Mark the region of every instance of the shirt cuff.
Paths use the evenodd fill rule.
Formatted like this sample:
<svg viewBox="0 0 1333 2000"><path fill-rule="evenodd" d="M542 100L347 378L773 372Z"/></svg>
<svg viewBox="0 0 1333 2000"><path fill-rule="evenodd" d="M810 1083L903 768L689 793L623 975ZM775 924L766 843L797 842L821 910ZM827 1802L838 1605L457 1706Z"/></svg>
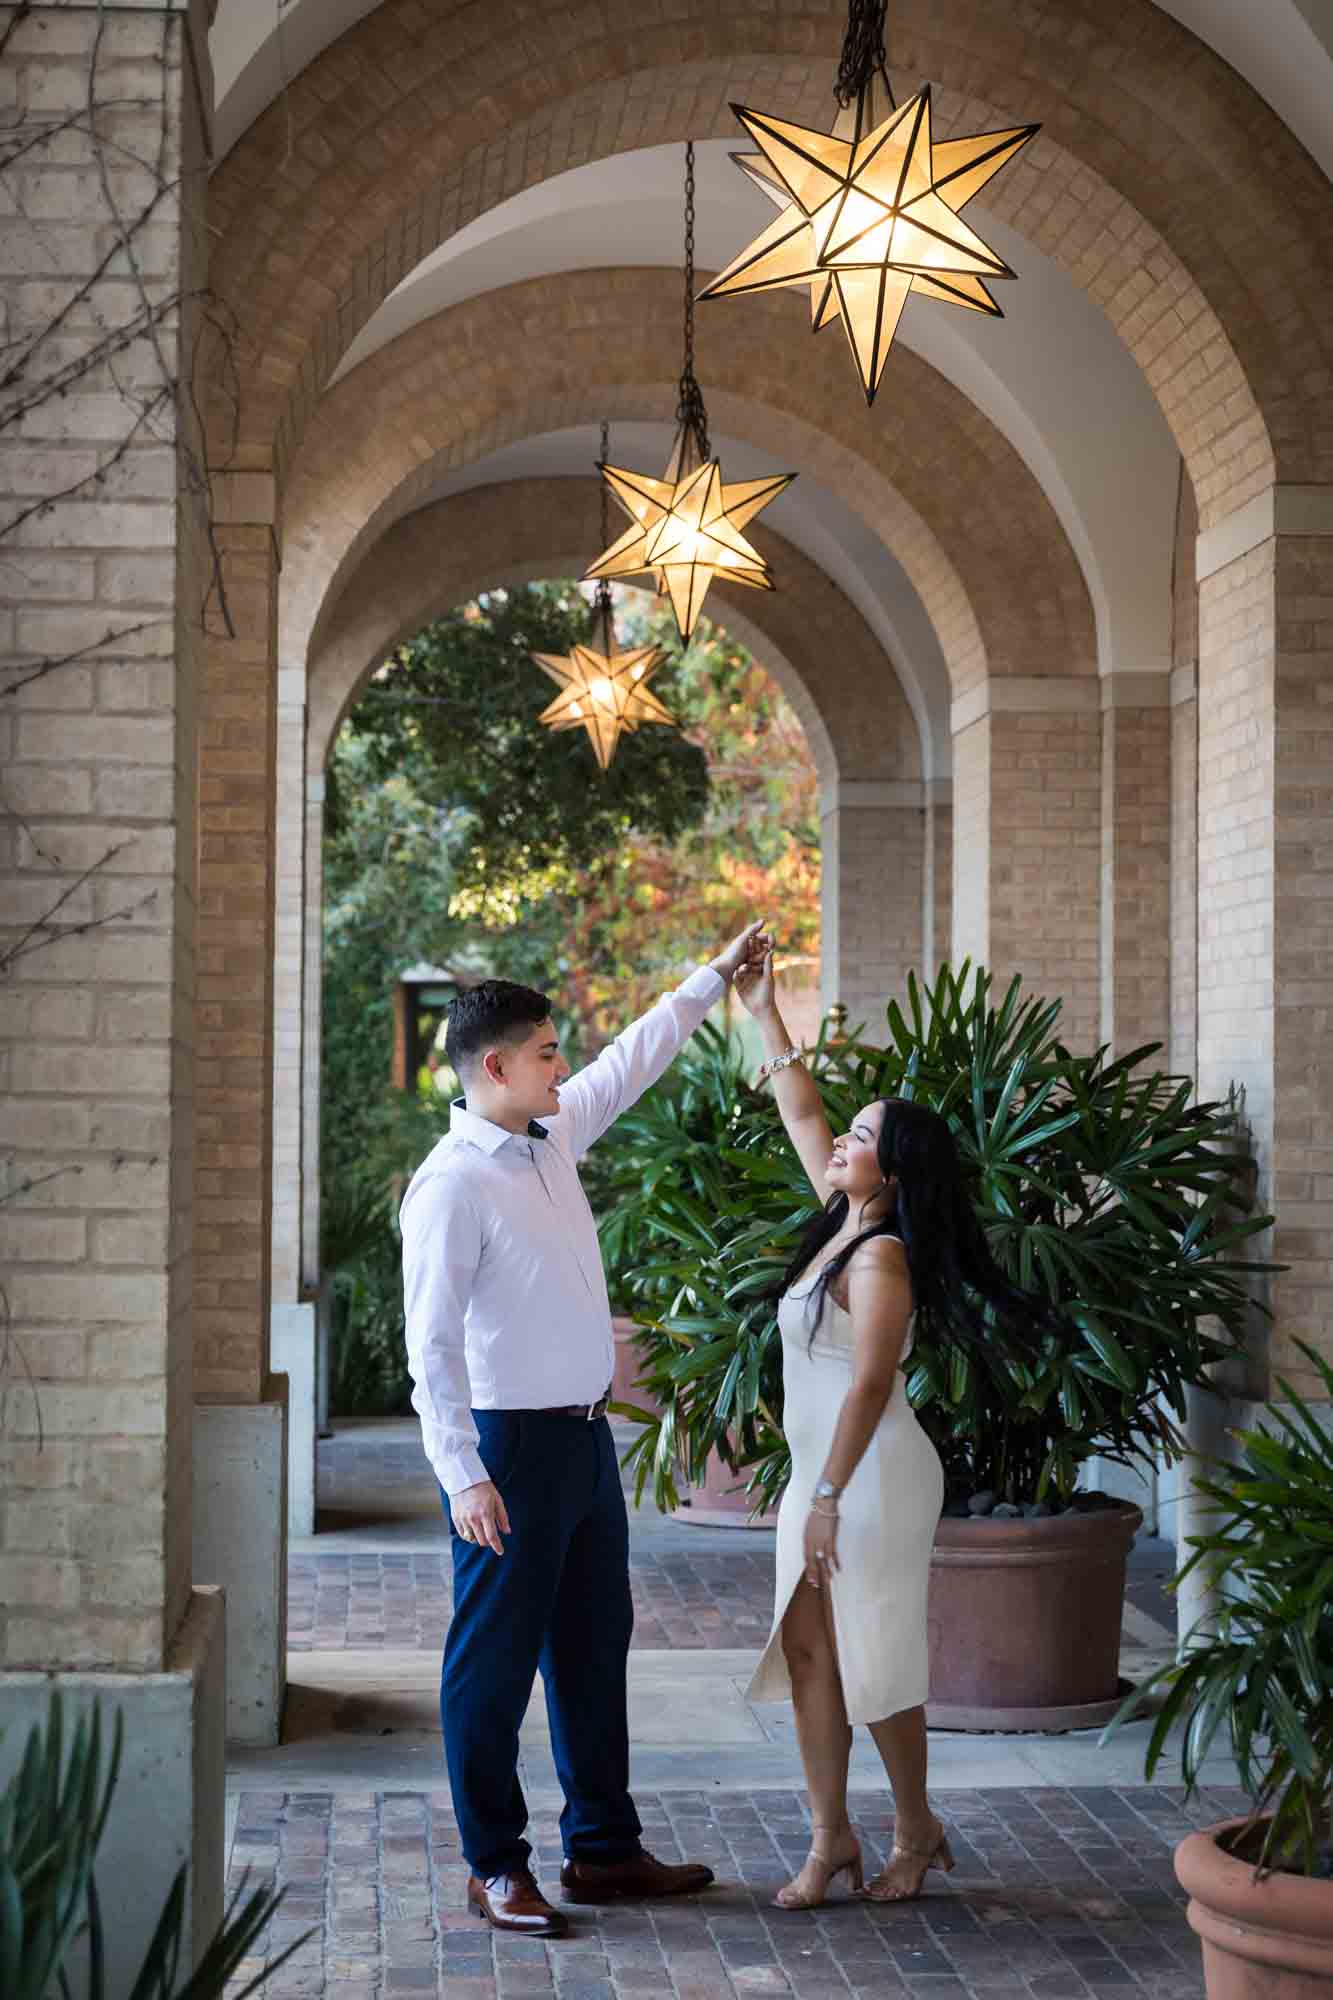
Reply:
<svg viewBox="0 0 1333 2000"><path fill-rule="evenodd" d="M453 1497L472 1486L489 1480L489 1476L477 1451L471 1447L461 1451L447 1455L435 1470L446 1495Z"/></svg>
<svg viewBox="0 0 1333 2000"><path fill-rule="evenodd" d="M711 1006L725 991L726 982L711 965L696 969L685 979L677 990L681 996L703 1000Z"/></svg>

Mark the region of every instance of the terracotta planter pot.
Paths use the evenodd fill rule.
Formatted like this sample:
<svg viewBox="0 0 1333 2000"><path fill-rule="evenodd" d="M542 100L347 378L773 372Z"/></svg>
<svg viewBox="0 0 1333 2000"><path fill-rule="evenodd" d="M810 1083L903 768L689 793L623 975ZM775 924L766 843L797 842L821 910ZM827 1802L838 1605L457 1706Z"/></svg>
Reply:
<svg viewBox="0 0 1333 2000"><path fill-rule="evenodd" d="M1329 2000L1333 1994L1333 1883L1277 1872L1255 1883L1251 1865L1230 1855L1218 1843L1219 1837L1235 1832L1246 1822L1236 1819L1187 1836L1174 1851L1176 1876L1189 1895L1188 1920L1201 1940L1208 2000Z"/></svg>
<svg viewBox="0 0 1333 2000"><path fill-rule="evenodd" d="M647 1389L635 1386L637 1377L645 1363L635 1341L636 1323L630 1318L615 1315L612 1320L615 1359L611 1387L611 1400L636 1404L646 1409L656 1410L656 1400Z"/></svg>
<svg viewBox="0 0 1333 2000"><path fill-rule="evenodd" d="M770 1528L776 1524L776 1508L751 1520L752 1499L744 1490L745 1475L734 1472L713 1454L707 1462L705 1479L701 1484L689 1487L682 1495L683 1505L674 1518L683 1525Z"/></svg>
<svg viewBox="0 0 1333 2000"><path fill-rule="evenodd" d="M1118 1501L1113 1508L1041 1519L941 1519L932 1559L929 1610L931 1697L927 1716L932 1726L969 1730L1054 1730L1099 1726L1111 1718L1127 1690L1118 1673L1127 1555L1143 1516L1134 1505Z"/></svg>

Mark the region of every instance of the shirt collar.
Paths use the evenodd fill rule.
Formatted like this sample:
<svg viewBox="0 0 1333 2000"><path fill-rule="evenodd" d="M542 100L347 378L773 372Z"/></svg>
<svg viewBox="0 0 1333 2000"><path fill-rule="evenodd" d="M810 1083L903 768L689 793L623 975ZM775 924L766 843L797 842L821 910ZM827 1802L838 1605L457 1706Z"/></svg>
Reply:
<svg viewBox="0 0 1333 2000"><path fill-rule="evenodd" d="M489 1155L495 1154L508 1139L521 1137L469 1110L463 1098L451 1101L450 1112L450 1132L475 1145ZM527 1137L544 1140L548 1136L547 1129L534 1120L527 1125Z"/></svg>

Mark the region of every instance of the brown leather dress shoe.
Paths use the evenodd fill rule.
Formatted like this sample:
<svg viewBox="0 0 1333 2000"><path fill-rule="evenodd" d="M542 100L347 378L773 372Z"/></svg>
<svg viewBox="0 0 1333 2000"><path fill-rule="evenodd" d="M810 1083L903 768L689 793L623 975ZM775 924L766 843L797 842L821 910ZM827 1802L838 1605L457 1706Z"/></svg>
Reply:
<svg viewBox="0 0 1333 2000"><path fill-rule="evenodd" d="M701 1864L664 1864L645 1850L621 1862L607 1863L567 1858L561 1869L562 1900L578 1904L598 1904L614 1900L639 1899L699 1892L714 1881L713 1870Z"/></svg>
<svg viewBox="0 0 1333 2000"><path fill-rule="evenodd" d="M563 1937L568 1931L568 1919L547 1902L530 1870L522 1868L484 1879L470 1875L467 1893L468 1905L495 1930L537 1937Z"/></svg>

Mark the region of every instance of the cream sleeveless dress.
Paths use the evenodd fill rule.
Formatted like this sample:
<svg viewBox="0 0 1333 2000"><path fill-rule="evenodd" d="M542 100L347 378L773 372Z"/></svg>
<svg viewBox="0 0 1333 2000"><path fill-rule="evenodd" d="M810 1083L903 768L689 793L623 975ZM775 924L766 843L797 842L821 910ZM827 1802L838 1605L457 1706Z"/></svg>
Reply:
<svg viewBox="0 0 1333 2000"><path fill-rule="evenodd" d="M879 1424L839 1501L838 1572L827 1576L844 1697L850 1723L869 1724L926 1701L928 1689L927 1601L932 1544L943 1503L943 1473L938 1455L911 1408L901 1372ZM778 1514L775 1617L770 1638L746 1694L756 1701L791 1700L791 1687L779 1630L803 1571L804 1525L851 1379L852 1316L825 1291L823 1311L810 1344L815 1274L784 1294L777 1313L783 1348L786 1435L793 1468ZM903 1359L911 1351L910 1325Z"/></svg>

